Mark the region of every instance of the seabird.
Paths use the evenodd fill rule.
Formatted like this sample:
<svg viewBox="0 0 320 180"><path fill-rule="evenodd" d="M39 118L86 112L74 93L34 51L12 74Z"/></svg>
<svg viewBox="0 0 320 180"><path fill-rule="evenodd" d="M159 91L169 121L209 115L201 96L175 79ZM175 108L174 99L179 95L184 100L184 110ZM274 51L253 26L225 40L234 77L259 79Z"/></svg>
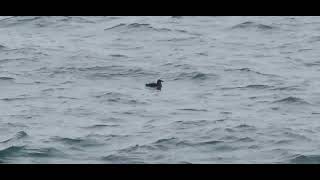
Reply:
<svg viewBox="0 0 320 180"><path fill-rule="evenodd" d="M158 83L150 83L145 85L148 87L156 88L157 90L161 90L162 86L162 82L165 82L160 79L156 82Z"/></svg>

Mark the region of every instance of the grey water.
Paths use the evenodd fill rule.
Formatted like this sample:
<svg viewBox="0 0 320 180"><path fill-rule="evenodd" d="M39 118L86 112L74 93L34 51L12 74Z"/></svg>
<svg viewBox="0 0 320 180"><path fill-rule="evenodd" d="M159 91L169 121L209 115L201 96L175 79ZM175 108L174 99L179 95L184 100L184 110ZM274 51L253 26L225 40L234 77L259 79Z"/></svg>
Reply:
<svg viewBox="0 0 320 180"><path fill-rule="evenodd" d="M320 163L320 17L252 16L132 16L105 17L84 16L1 16L0 24L0 163L16 164L25 163L48 163L155 164L173 164L192 163L196 164L235 163L253 164L258 163ZM159 79L165 80L161 91L145 87L146 83L154 82Z"/></svg>

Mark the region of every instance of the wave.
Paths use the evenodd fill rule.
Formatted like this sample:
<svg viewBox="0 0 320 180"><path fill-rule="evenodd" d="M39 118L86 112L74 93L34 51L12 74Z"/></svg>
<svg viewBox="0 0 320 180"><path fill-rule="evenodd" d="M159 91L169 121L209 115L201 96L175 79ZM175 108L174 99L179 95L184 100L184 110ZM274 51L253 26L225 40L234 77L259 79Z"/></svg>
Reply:
<svg viewBox="0 0 320 180"><path fill-rule="evenodd" d="M264 89L269 89L273 87L274 86L264 85L254 84L256 85L249 85L242 87L233 87L227 88L229 87L223 88L220 89L225 90L240 89L259 89L257 90Z"/></svg>
<svg viewBox="0 0 320 180"><path fill-rule="evenodd" d="M0 20L0 27L4 27L2 28L16 26L33 25L33 26L42 28L45 27L57 27L62 26L66 27L71 25L71 21L74 23L95 23L95 21L92 21L85 17L71 16L15 16L11 17Z"/></svg>
<svg viewBox="0 0 320 180"><path fill-rule="evenodd" d="M112 54L109 56L116 58L128 58L128 56L120 54Z"/></svg>
<svg viewBox="0 0 320 180"><path fill-rule="evenodd" d="M313 43L320 42L320 36L312 36L308 42L311 43Z"/></svg>
<svg viewBox="0 0 320 180"><path fill-rule="evenodd" d="M214 124L217 122L215 121L202 120L196 121L198 120L195 120L191 121L176 121L170 124L170 127L173 128L181 130L185 129L196 128L209 126L210 124Z"/></svg>
<svg viewBox="0 0 320 180"><path fill-rule="evenodd" d="M288 86L286 87L277 87L270 90L288 91L293 91L300 90L302 89L298 86Z"/></svg>
<svg viewBox="0 0 320 180"><path fill-rule="evenodd" d="M243 137L245 138L240 138L235 141L238 142L245 142L246 143L251 142L255 142L255 140L249 137Z"/></svg>
<svg viewBox="0 0 320 180"><path fill-rule="evenodd" d="M179 138L173 137L171 138L165 138L159 139L154 142L148 144L142 145L136 145L125 148L118 151L119 154L139 154L149 152L153 152L157 151L160 152L167 151L172 149L183 148L193 147L197 148L203 146L205 147L210 146L216 146L216 148L224 148L224 141L214 140L195 142L184 140L180 140Z"/></svg>
<svg viewBox="0 0 320 180"><path fill-rule="evenodd" d="M82 128L89 129L98 129L110 127L118 127L121 125L113 125L101 124L98 124L90 126L86 127L84 127Z"/></svg>
<svg viewBox="0 0 320 180"><path fill-rule="evenodd" d="M28 134L26 132L22 131L18 132L17 132L14 137L11 138L7 140L0 142L1 143L6 143L15 141L28 137Z"/></svg>
<svg viewBox="0 0 320 180"><path fill-rule="evenodd" d="M320 155L305 155L300 154L293 156L289 161L289 163L298 164L319 164L320 162Z"/></svg>
<svg viewBox="0 0 320 180"><path fill-rule="evenodd" d="M0 62L2 64L17 63L31 62L35 62L35 59L27 58L9 58L7 59L1 59Z"/></svg>
<svg viewBox="0 0 320 180"><path fill-rule="evenodd" d="M209 141L205 141L196 143L192 146L205 145L217 145L225 142L223 141L215 140L211 140Z"/></svg>
<svg viewBox="0 0 320 180"><path fill-rule="evenodd" d="M286 98L272 102L274 103L278 103L293 104L311 104L309 103L303 99L295 97L288 97Z"/></svg>
<svg viewBox="0 0 320 180"><path fill-rule="evenodd" d="M267 74L252 70L253 69L247 68L241 68L239 69L226 69L223 71L230 71L232 72L237 71L249 73L253 73L259 75L271 77L279 77L279 76L271 74Z"/></svg>
<svg viewBox="0 0 320 180"><path fill-rule="evenodd" d="M20 128L24 128L28 127L28 126L21 123L12 123L8 122L10 123L6 123L9 127L18 128L16 127ZM23 118L30 119L30 116L23 116Z"/></svg>
<svg viewBox="0 0 320 180"><path fill-rule="evenodd" d="M184 109L179 109L177 110L185 111L189 111L202 112L208 112L208 110L204 109L198 109L190 108L186 108Z"/></svg>
<svg viewBox="0 0 320 180"><path fill-rule="evenodd" d="M177 42L183 42L195 40L200 40L196 37L188 37L184 38L173 38L162 40L157 40L160 42L174 42L172 43Z"/></svg>
<svg viewBox="0 0 320 180"><path fill-rule="evenodd" d="M1 19L0 24L1 27L8 27L18 25L22 25L28 22L30 22L41 19L43 17L39 16L12 16L14 17L10 17L3 19Z"/></svg>
<svg viewBox="0 0 320 180"><path fill-rule="evenodd" d="M53 140L57 142L58 142L71 146L76 146L87 147L96 146L105 145L102 143L100 143L95 140L91 139L78 138L74 138L58 137L52 137L54 138L50 138Z"/></svg>
<svg viewBox="0 0 320 180"><path fill-rule="evenodd" d="M109 93L97 94L99 95L94 95L94 97L102 101L103 102L117 103L121 103L125 104L134 105L138 104L143 105L147 104L147 103L133 98L125 94L120 93L116 92L107 92Z"/></svg>
<svg viewBox="0 0 320 180"><path fill-rule="evenodd" d="M182 70L189 70L194 68L195 67L189 64L181 64L173 63L169 62L171 63L166 63L161 66L166 67L177 69L178 68Z"/></svg>
<svg viewBox="0 0 320 180"><path fill-rule="evenodd" d="M58 99L62 99L71 100L78 100L78 98L71 97L63 96L57 96Z"/></svg>
<svg viewBox="0 0 320 180"><path fill-rule="evenodd" d="M114 97L129 97L127 95L122 93L116 92L107 92L109 93L98 94L100 95L96 95L93 97L100 98L104 98L107 97L105 98Z"/></svg>
<svg viewBox="0 0 320 180"><path fill-rule="evenodd" d="M201 81L210 79L211 78L217 78L218 76L216 74L210 73L195 72L191 72L187 73L188 72L181 72L183 73L179 73L179 74L174 76L173 80L177 81L178 80L196 80L194 81L198 80Z"/></svg>
<svg viewBox="0 0 320 180"><path fill-rule="evenodd" d="M104 31L113 32L127 33L138 32L157 32L170 33L168 32L175 33L180 33L192 35L199 35L199 34L186 31L188 30L179 29L175 29L163 28L155 27L150 24L146 23L130 23L126 24L127 23L121 23L105 29L104 30Z"/></svg>
<svg viewBox="0 0 320 180"><path fill-rule="evenodd" d="M55 148L49 147L51 148L47 148L31 149L27 149L28 152L27 153L29 157L37 157L35 158L44 157L50 157L54 158L59 157L65 157L66 155L65 153Z"/></svg>
<svg viewBox="0 0 320 180"><path fill-rule="evenodd" d="M317 62L305 63L304 64L305 66L310 67L316 66L320 66L320 61L315 61Z"/></svg>
<svg viewBox="0 0 320 180"><path fill-rule="evenodd" d="M17 101L24 101L30 99L32 99L27 97L21 98L17 98L19 97L15 98L4 98L0 99L0 100L8 102Z"/></svg>
<svg viewBox="0 0 320 180"><path fill-rule="evenodd" d="M45 158L44 157L50 158L65 157L65 153L55 148L50 147L48 148L29 148L26 146L13 146L0 150L0 160L8 160L12 158L23 157Z"/></svg>
<svg viewBox="0 0 320 180"><path fill-rule="evenodd" d="M174 138L160 139L150 145L152 145L158 147L159 147L162 149L176 148L181 147L195 147L211 145L216 145L224 143L224 141L217 140L199 141L195 142L183 140L179 140L178 138L172 137Z"/></svg>
<svg viewBox="0 0 320 180"><path fill-rule="evenodd" d="M100 121L111 123L109 122L117 123L122 122L124 119L113 117L109 117L107 116L111 116L109 114L104 116L108 117L108 118L103 117L99 119L102 120Z"/></svg>
<svg viewBox="0 0 320 180"><path fill-rule="evenodd" d="M142 164L145 163L138 158L132 157L128 157L124 155L116 154L112 154L101 158L102 161L106 161L111 163L114 164Z"/></svg>
<svg viewBox="0 0 320 180"><path fill-rule="evenodd" d="M109 73L95 73L90 76L92 78L106 78L123 77L137 77L150 76L154 76L159 74L157 73L140 68L131 68L129 69L124 69L117 72Z"/></svg>
<svg viewBox="0 0 320 180"><path fill-rule="evenodd" d="M153 146L159 149L160 150L168 150L172 148L178 148L192 146L192 143L191 143L187 141L183 141L177 138L173 137L172 138L168 138L160 139L152 143L151 142L151 146Z"/></svg>
<svg viewBox="0 0 320 180"><path fill-rule="evenodd" d="M126 32L134 30L143 31L148 31L165 32L169 32L172 30L165 28L156 28L152 26L149 24L134 23L128 24L123 23L116 25L112 27L104 29L106 31L114 30L118 32Z"/></svg>
<svg viewBox="0 0 320 180"><path fill-rule="evenodd" d="M49 76L53 77L58 75L69 74L77 74L81 76L84 76L90 79L99 79L123 77L136 77L153 76L158 75L158 73L138 67L129 67L112 65L110 66L97 66L84 68L68 67L60 67L52 69L46 68L46 67L36 70L42 73L49 73Z"/></svg>
<svg viewBox="0 0 320 180"><path fill-rule="evenodd" d="M253 131L257 130L258 129L254 126L249 125L245 124L241 124L237 126L236 126L231 130L235 131L238 130Z"/></svg>
<svg viewBox="0 0 320 180"><path fill-rule="evenodd" d="M291 132L284 132L283 135L287 137L292 138L295 140L299 139L300 140L306 141L310 141L312 140L307 137L303 135L297 133Z"/></svg>
<svg viewBox="0 0 320 180"><path fill-rule="evenodd" d="M129 138L131 136L129 135L110 134L106 135L102 134L90 134L88 135L84 138L91 139L95 139L101 141L117 141Z"/></svg>
<svg viewBox="0 0 320 180"><path fill-rule="evenodd" d="M183 127L183 125L192 126L204 126L209 124L210 122L211 124L211 121L205 120L195 120L191 121L175 121L174 123L178 125L182 125ZM214 122L213 120L212 122Z"/></svg>
<svg viewBox="0 0 320 180"><path fill-rule="evenodd" d="M265 89L270 88L273 86L263 85L249 85L242 88L258 89Z"/></svg>
<svg viewBox="0 0 320 180"><path fill-rule="evenodd" d="M273 30L277 28L274 26L262 24L256 23L251 21L248 21L232 26L231 29L256 29L265 31L268 30Z"/></svg>
<svg viewBox="0 0 320 180"><path fill-rule="evenodd" d="M277 145L281 145L284 144L285 145L289 144L293 142L293 140L285 139L281 139L283 140L278 140L274 143Z"/></svg>
<svg viewBox="0 0 320 180"><path fill-rule="evenodd" d="M0 45L0 50L7 49L7 47L2 45Z"/></svg>
<svg viewBox="0 0 320 180"><path fill-rule="evenodd" d="M18 156L16 155L21 155L21 153L25 148L25 146L10 146L10 147L0 150L0 159L5 159L11 157Z"/></svg>
<svg viewBox="0 0 320 180"><path fill-rule="evenodd" d="M6 77L0 77L0 81L14 81L15 79L16 78Z"/></svg>

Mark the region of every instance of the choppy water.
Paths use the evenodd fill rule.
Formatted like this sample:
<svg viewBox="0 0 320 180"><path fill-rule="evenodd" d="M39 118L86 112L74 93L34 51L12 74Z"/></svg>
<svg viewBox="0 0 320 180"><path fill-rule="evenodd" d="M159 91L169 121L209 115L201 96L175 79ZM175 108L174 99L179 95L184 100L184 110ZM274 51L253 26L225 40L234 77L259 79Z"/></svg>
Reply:
<svg viewBox="0 0 320 180"><path fill-rule="evenodd" d="M159 17L33 17L0 17L0 163L6 163L320 163L320 17ZM160 78L165 81L161 91L146 88L143 84L155 81Z"/></svg>

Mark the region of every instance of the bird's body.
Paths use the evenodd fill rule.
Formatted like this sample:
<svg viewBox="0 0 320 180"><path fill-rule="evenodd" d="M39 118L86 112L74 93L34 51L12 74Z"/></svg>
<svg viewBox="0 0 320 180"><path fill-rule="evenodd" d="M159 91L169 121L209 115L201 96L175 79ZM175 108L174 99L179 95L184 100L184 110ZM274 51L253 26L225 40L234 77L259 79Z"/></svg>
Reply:
<svg viewBox="0 0 320 180"><path fill-rule="evenodd" d="M162 86L162 82L165 82L161 80L158 80L157 83L152 83L146 84L146 87L157 88L155 89L161 90Z"/></svg>

